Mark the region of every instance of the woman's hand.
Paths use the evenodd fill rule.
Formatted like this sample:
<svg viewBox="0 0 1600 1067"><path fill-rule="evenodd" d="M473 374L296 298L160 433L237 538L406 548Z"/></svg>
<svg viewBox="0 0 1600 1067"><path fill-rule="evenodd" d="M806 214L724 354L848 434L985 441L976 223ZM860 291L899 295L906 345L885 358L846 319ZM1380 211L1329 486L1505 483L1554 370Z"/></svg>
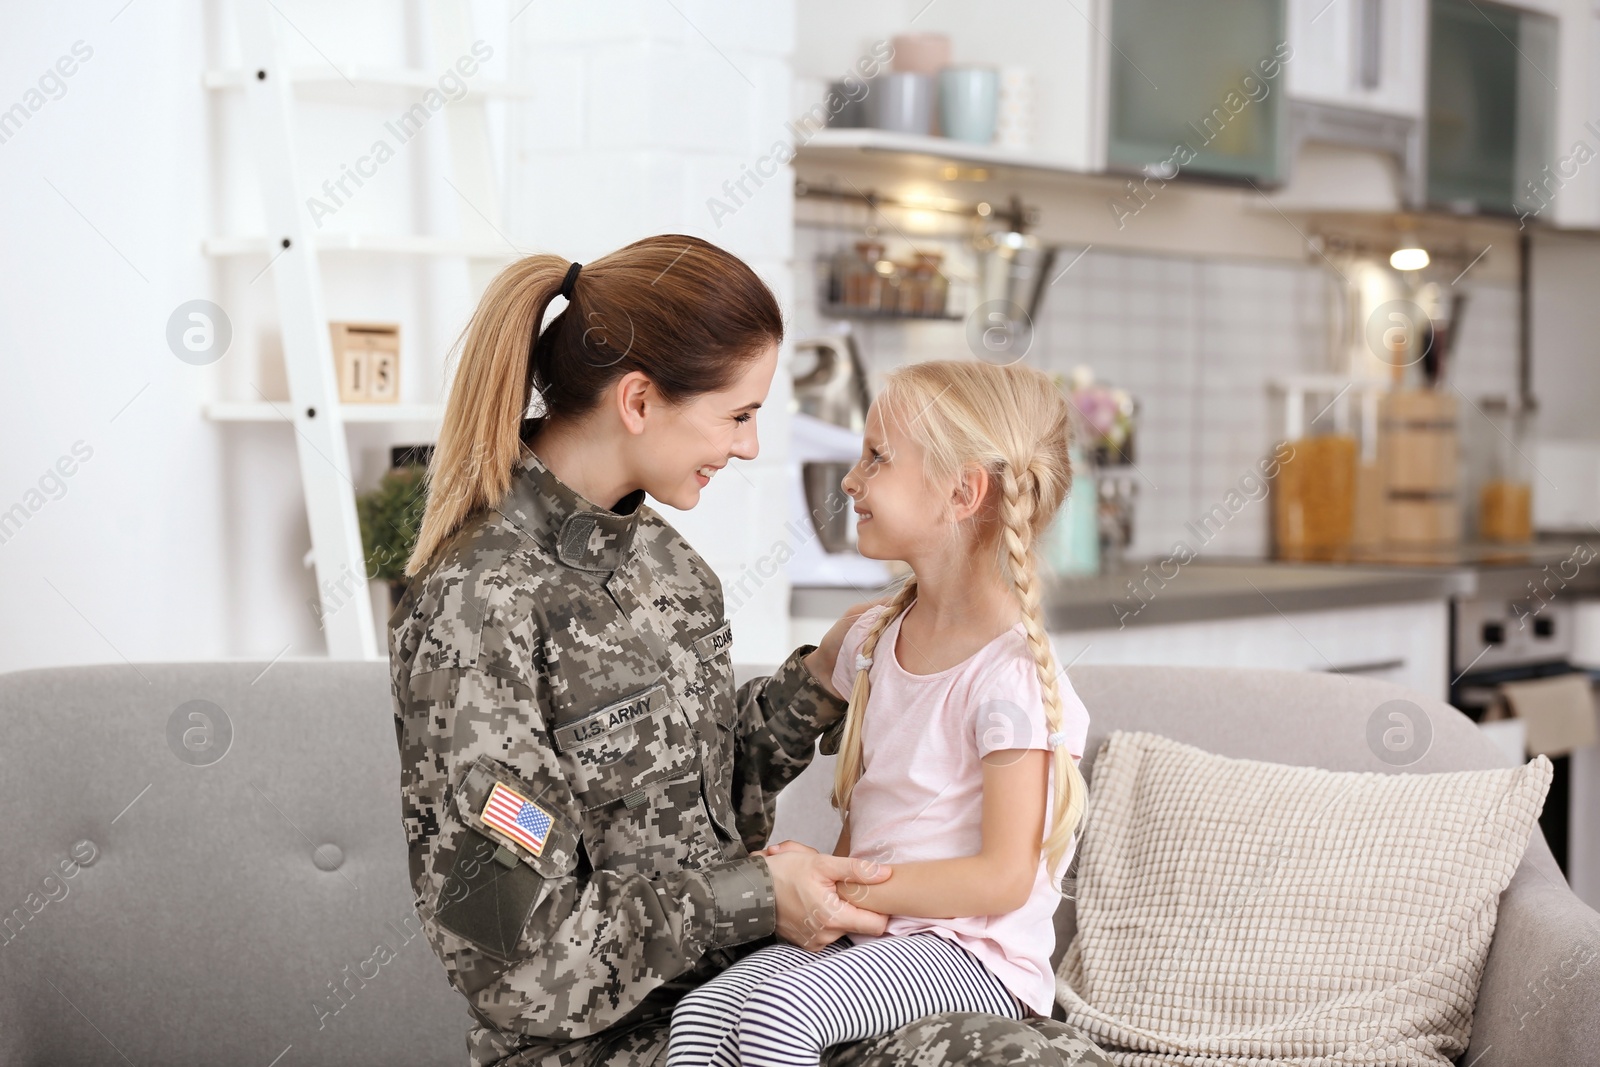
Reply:
<svg viewBox="0 0 1600 1067"><path fill-rule="evenodd" d="M858 908L839 897L838 884L842 882L874 883L884 881L892 873L888 867L872 861L818 854L817 850L796 841L784 841L752 853L766 857L774 883L777 907L777 933L781 938L810 951L819 951L845 933L856 932L877 935L885 933L888 917Z"/></svg>
<svg viewBox="0 0 1600 1067"><path fill-rule="evenodd" d="M839 699L848 699L847 695L839 693L833 687L832 680L844 636L863 612L879 604L888 604L892 594L876 600L855 604L829 629L816 649L806 657L804 662L815 678L831 693Z"/></svg>

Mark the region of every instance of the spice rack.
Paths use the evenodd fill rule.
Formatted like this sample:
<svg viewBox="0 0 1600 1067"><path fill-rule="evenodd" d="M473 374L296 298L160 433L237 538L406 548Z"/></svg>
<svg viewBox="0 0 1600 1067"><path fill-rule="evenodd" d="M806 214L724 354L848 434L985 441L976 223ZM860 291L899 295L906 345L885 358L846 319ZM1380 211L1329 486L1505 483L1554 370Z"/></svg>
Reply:
<svg viewBox="0 0 1600 1067"><path fill-rule="evenodd" d="M796 226L818 232L814 269L817 314L828 318L877 321L963 321L975 297L977 268L971 234L975 224L993 210L988 203L971 203L932 196L912 198L883 196L847 182L840 186L796 181Z"/></svg>

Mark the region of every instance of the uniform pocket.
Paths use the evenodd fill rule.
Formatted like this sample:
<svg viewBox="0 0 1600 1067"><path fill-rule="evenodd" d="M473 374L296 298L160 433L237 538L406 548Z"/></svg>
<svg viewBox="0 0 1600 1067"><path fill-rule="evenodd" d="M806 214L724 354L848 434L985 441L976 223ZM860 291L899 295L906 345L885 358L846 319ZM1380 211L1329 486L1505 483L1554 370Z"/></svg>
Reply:
<svg viewBox="0 0 1600 1067"><path fill-rule="evenodd" d="M692 731L662 681L646 689L583 711L553 726L554 745L569 771L569 779L579 807L586 810L628 798L647 785L677 775L696 765L697 751Z"/></svg>
<svg viewBox="0 0 1600 1067"><path fill-rule="evenodd" d="M732 631L730 623L723 621L686 642L694 654L683 653L676 661L676 667L684 675L686 692L693 701L704 749L701 785L702 801L721 840L728 843L739 838L730 792L732 784L736 731L731 662Z"/></svg>
<svg viewBox="0 0 1600 1067"><path fill-rule="evenodd" d="M717 827L717 832L722 834L723 841L739 840L739 821L734 817L733 800L730 796L731 774L724 774L718 779L707 774L701 774L701 792L706 800L706 808L710 813L710 819Z"/></svg>
<svg viewBox="0 0 1600 1067"><path fill-rule="evenodd" d="M507 849L481 833L469 829L458 848L455 863L432 908L438 925L499 961L511 960L544 881L531 867L515 858L506 863ZM483 977L492 980L493 968L483 968Z"/></svg>
<svg viewBox="0 0 1600 1067"><path fill-rule="evenodd" d="M669 870L699 868L716 864L724 858L724 845L709 818L698 772L691 767L688 772L641 786L630 798L630 803L606 810L586 809L581 816L585 849L594 867L625 875L655 875Z"/></svg>

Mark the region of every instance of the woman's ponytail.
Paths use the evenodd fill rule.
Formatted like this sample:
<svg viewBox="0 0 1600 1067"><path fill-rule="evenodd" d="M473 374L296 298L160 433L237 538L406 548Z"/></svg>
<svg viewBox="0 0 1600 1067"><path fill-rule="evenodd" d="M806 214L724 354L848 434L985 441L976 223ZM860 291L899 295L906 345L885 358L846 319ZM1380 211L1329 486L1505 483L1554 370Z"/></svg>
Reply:
<svg viewBox="0 0 1600 1067"><path fill-rule="evenodd" d="M550 302L557 296L569 263L559 256L543 254L526 257L501 272L490 284L467 327L457 372L447 400L438 441L425 477L427 504L417 542L404 570L407 577L415 575L473 512L499 502L509 488L513 466L521 457L521 423L531 397L530 349Z"/></svg>

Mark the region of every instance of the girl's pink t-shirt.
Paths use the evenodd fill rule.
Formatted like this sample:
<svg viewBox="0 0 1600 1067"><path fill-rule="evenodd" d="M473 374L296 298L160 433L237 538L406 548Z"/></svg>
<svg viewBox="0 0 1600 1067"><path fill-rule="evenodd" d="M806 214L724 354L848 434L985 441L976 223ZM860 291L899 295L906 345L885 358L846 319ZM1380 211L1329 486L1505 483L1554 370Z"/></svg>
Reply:
<svg viewBox="0 0 1600 1067"><path fill-rule="evenodd" d="M1022 622L961 663L933 674L916 675L902 669L895 653L903 612L880 637L869 671L871 687L863 729L863 771L851 798L851 855L889 864L958 858L978 854L982 845L982 757L994 749L1049 748L1042 691ZM1055 871L1047 871L1042 854L1031 893L1023 907L1006 914L957 918L890 916L885 937L927 931L954 941L973 952L1007 988L1039 1015L1049 1017L1056 987L1050 959L1055 946L1054 915L1061 898L1058 885L1079 843L1075 837ZM869 629L886 607L879 605L865 611L845 634L832 682L848 698L854 682L856 657ZM1088 712L1062 671L1057 680L1069 750L1078 759L1085 748L1089 722ZM854 943L876 940L875 935L850 934ZM1053 821L1047 803L1045 834Z"/></svg>

